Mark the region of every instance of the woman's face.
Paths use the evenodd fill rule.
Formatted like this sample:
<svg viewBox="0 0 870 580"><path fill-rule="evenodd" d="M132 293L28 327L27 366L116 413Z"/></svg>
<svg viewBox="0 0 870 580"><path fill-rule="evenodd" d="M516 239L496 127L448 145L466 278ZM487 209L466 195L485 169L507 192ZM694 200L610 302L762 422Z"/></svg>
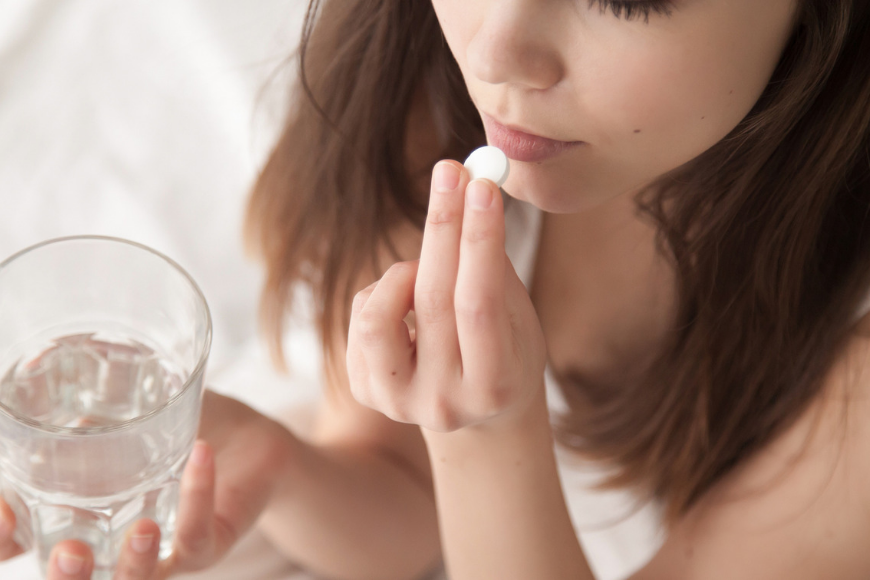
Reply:
<svg viewBox="0 0 870 580"><path fill-rule="evenodd" d="M432 0L447 42L458 63L471 96L485 123L489 144L500 146L512 157L511 174L505 189L549 212L572 213L638 189L703 153L726 135L746 116L767 85L793 28L798 0L668 0L612 2L608 0ZM536 139L515 130L558 141Z"/></svg>

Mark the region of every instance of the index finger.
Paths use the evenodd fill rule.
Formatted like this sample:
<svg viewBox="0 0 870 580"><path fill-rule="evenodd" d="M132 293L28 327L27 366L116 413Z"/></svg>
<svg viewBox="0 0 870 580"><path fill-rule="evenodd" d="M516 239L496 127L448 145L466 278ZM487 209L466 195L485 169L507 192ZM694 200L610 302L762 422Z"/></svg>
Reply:
<svg viewBox="0 0 870 580"><path fill-rule="evenodd" d="M454 292L459 261L460 241L464 209L464 192L468 179L468 172L456 161L442 161L435 166L415 288L414 305L417 326L416 337L417 351L422 354L418 359L418 373L439 380L445 369L454 368L459 357L455 313L453 307Z"/></svg>

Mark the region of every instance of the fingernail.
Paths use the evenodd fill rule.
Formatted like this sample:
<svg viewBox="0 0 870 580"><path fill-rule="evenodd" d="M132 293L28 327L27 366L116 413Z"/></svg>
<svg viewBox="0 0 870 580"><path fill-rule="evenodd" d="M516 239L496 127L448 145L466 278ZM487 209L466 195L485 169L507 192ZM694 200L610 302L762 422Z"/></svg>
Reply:
<svg viewBox="0 0 870 580"><path fill-rule="evenodd" d="M133 535L131 538L131 546L134 551L140 554L147 553L152 547L154 539L153 535Z"/></svg>
<svg viewBox="0 0 870 580"><path fill-rule="evenodd" d="M460 178L460 171L453 165L446 162L439 162L435 167L434 174L434 182L436 190L441 191L451 191L457 188Z"/></svg>
<svg viewBox="0 0 870 580"><path fill-rule="evenodd" d="M201 465L206 465L208 462L208 452L206 446L200 442L195 443L195 444L191 454L191 460L194 464Z"/></svg>
<svg viewBox="0 0 870 580"><path fill-rule="evenodd" d="M59 568L65 575L74 576L80 573L84 566L85 561L84 558L68 553L60 553L57 562Z"/></svg>
<svg viewBox="0 0 870 580"><path fill-rule="evenodd" d="M493 199L492 188L487 182L475 180L470 183L466 192L467 201L470 206L477 209L485 209L491 206Z"/></svg>

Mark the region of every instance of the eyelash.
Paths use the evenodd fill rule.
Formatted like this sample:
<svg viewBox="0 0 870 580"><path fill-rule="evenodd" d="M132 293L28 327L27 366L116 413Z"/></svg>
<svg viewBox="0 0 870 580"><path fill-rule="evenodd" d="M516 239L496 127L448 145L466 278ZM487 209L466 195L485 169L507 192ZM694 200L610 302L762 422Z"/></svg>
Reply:
<svg viewBox="0 0 870 580"><path fill-rule="evenodd" d="M632 1L618 0L588 0L590 9L597 5L602 13L606 12L609 8L617 18L624 17L626 20L643 19L645 23L649 23L649 18L651 13L670 16L673 0L636 0Z"/></svg>

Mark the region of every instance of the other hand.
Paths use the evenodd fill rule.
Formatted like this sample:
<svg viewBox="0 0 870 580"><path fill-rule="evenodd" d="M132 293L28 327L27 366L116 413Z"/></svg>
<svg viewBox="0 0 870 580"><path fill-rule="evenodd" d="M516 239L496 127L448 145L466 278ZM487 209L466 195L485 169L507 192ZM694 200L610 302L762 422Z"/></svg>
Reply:
<svg viewBox="0 0 870 580"><path fill-rule="evenodd" d="M266 505L295 439L286 429L236 400L206 390L204 397L199 437L183 474L173 551L169 558L158 562L160 528L151 520L139 520L127 532L114 578L118 580L162 580L176 573L196 571L209 567L221 559L243 533L253 525ZM47 580L84 580L90 578L93 568L93 558L87 545L78 541L66 540L57 544L50 553ZM0 499L0 560L22 553L21 548L11 540L14 518L12 511ZM5 534L2 524L5 520L9 525Z"/></svg>

